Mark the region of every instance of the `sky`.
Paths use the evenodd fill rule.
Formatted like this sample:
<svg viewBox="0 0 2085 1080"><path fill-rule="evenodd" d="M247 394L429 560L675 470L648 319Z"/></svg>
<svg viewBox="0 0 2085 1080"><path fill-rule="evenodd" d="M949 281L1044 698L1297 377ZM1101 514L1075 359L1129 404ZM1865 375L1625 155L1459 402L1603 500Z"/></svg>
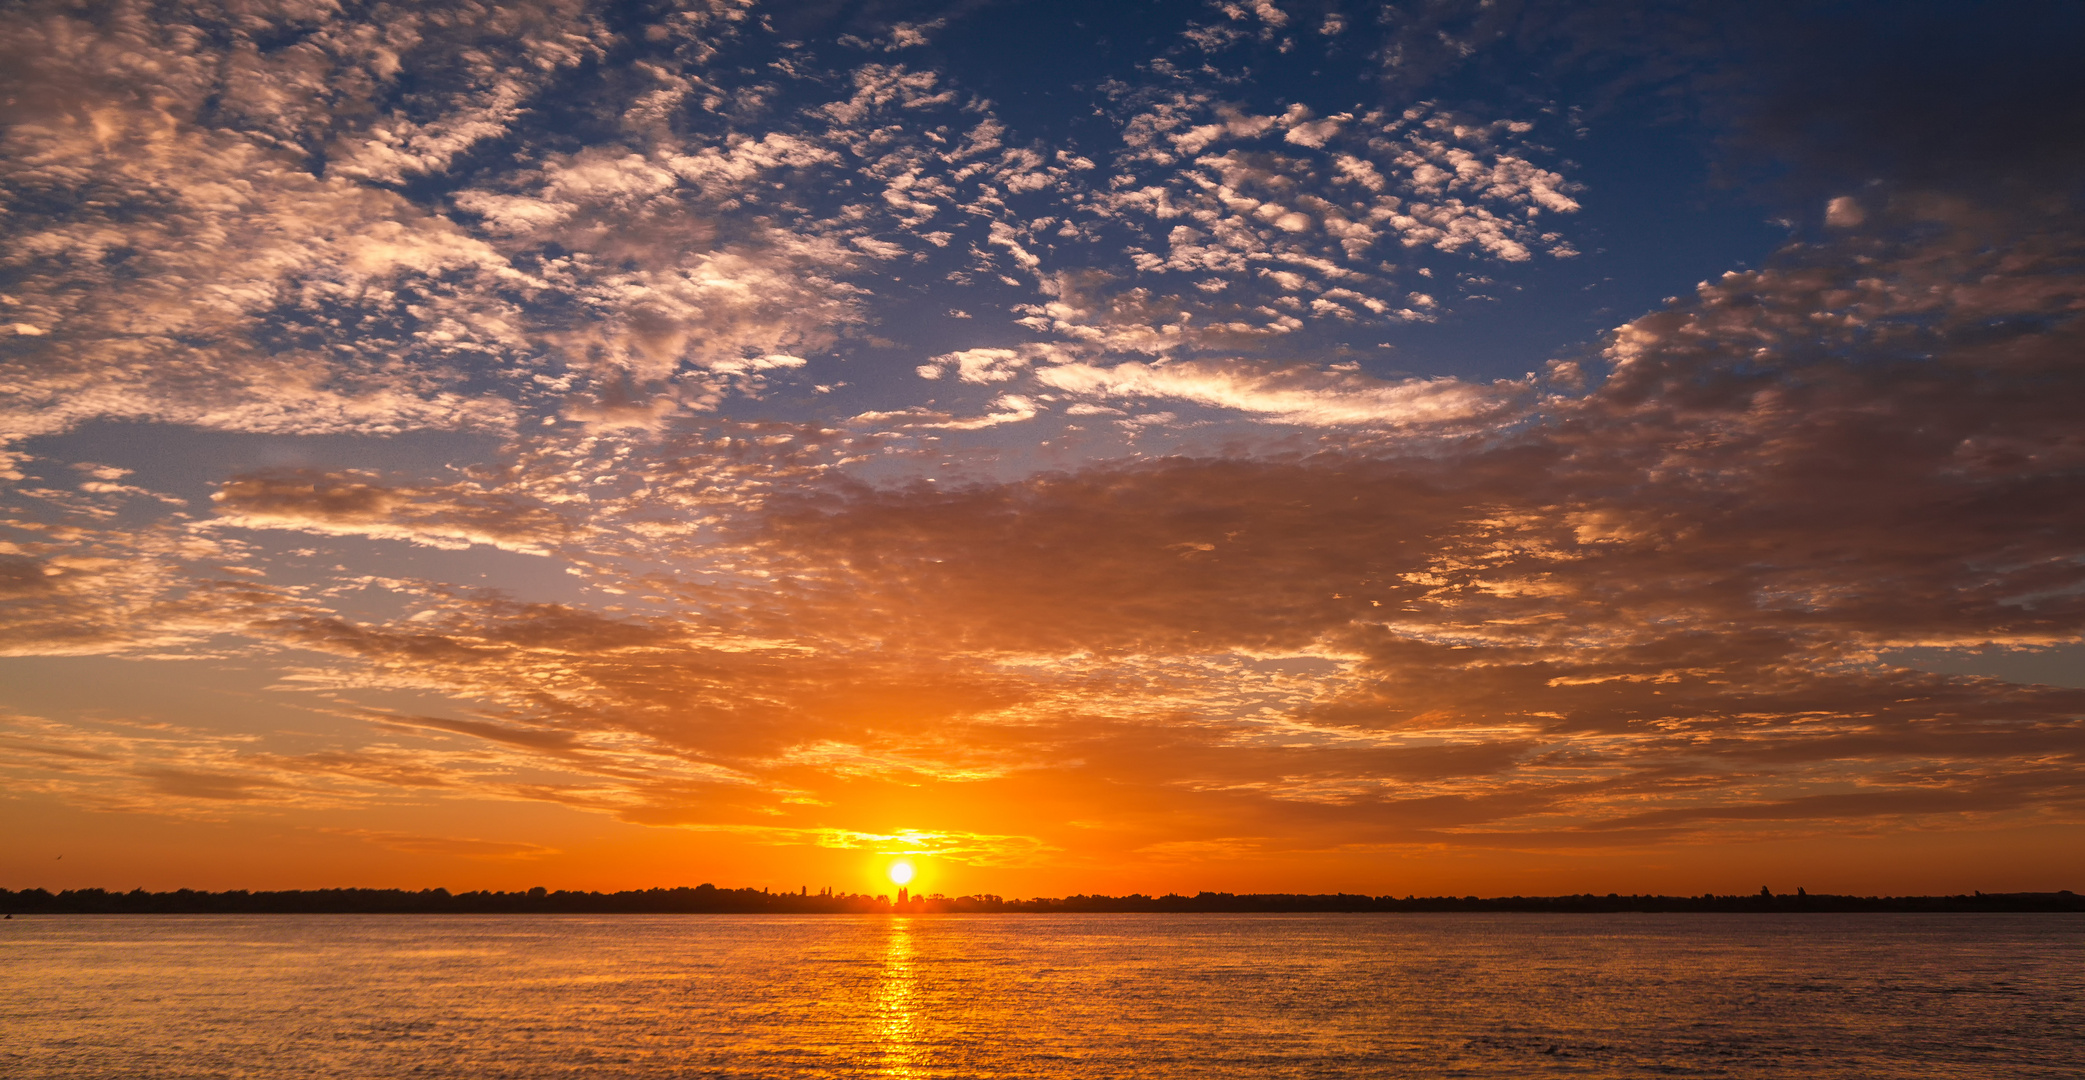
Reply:
<svg viewBox="0 0 2085 1080"><path fill-rule="evenodd" d="M2066 4L1014 0L443 4L21 0L0 15L0 885L15 888L634 888L699 884L879 892L902 856L920 893L1030 895L1218 890L1395 894L2085 889L2085 262L2085 9Z"/></svg>

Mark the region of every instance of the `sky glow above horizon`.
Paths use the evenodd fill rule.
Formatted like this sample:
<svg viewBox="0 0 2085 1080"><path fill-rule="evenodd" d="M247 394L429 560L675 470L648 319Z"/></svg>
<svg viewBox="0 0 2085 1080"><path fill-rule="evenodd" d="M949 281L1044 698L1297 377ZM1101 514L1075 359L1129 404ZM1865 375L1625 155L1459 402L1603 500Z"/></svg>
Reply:
<svg viewBox="0 0 2085 1080"><path fill-rule="evenodd" d="M933 892L1232 891L1899 891L2078 887L2085 854L2085 356L2080 350L2085 17L2073 6L1220 2L519 3L428 6L261 0L241 4L19 3L0 34L0 769L8 887L607 887L695 884L886 890L898 855Z"/></svg>

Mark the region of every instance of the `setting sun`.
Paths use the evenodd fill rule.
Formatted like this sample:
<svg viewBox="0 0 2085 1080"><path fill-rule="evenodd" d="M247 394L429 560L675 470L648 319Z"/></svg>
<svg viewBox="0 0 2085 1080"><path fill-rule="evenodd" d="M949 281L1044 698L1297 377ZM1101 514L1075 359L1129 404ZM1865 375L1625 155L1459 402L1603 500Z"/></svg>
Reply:
<svg viewBox="0 0 2085 1080"><path fill-rule="evenodd" d="M914 867L908 862L901 861L891 865L888 871L888 876L895 885L905 886L913 879L915 872Z"/></svg>

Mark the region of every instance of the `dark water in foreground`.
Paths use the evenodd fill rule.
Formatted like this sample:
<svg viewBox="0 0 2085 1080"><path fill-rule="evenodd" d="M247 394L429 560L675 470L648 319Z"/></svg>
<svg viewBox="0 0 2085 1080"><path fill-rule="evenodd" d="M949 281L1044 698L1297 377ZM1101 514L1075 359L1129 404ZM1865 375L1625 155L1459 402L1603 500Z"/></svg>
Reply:
<svg viewBox="0 0 2085 1080"><path fill-rule="evenodd" d="M1188 1077L2085 1077L2085 917L2060 915L1308 915L873 917L58 916L0 922L0 1074L9 1077Z"/></svg>

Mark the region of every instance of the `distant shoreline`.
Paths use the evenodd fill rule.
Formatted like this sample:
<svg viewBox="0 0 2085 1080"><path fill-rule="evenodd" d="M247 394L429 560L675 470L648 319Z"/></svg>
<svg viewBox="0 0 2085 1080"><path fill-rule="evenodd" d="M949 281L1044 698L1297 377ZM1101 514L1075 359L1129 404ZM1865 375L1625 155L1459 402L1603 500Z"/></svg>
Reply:
<svg viewBox="0 0 2085 1080"><path fill-rule="evenodd" d="M113 892L101 889L0 891L0 912L12 915L59 914L805 914L1364 913L1800 913L2085 912L2085 897L2070 891L1919 896L1862 896L1796 893L1680 896L1593 894L1535 897L1403 897L1356 894L1246 894L1216 893L1009 899L991 895L911 897L903 900L860 894L773 893L754 889L722 889L707 885L610 893L553 891L451 893L446 890L346 889L244 891Z"/></svg>

